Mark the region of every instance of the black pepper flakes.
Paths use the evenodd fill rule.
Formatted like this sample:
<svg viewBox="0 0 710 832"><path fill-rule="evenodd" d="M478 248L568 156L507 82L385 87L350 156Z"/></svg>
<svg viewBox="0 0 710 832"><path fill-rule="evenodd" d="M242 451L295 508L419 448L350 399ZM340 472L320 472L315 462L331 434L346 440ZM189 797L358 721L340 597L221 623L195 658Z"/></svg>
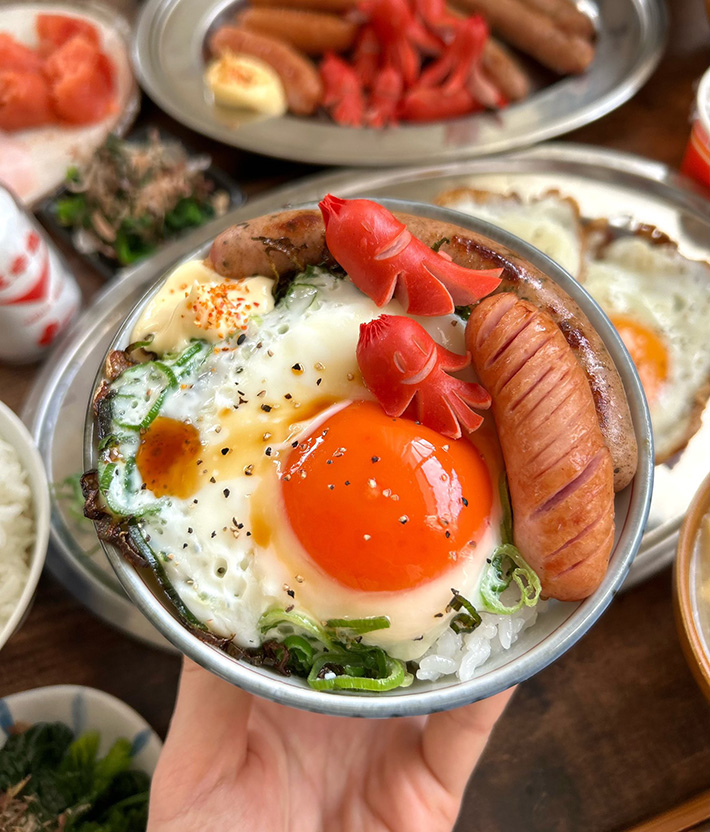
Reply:
<svg viewBox="0 0 710 832"><path fill-rule="evenodd" d="M193 529L192 527L188 527L187 532L188 534L192 534L193 533Z"/></svg>
<svg viewBox="0 0 710 832"><path fill-rule="evenodd" d="M211 537L213 540L216 536L216 531L212 531L211 533Z"/></svg>
<svg viewBox="0 0 710 832"><path fill-rule="evenodd" d="M350 481L346 480L344 484L346 485L344 486L348 486L350 485Z"/></svg>
<svg viewBox="0 0 710 832"><path fill-rule="evenodd" d="M271 456L272 452L272 450L271 446L269 446L265 449L265 453L267 456Z"/></svg>
<svg viewBox="0 0 710 832"><path fill-rule="evenodd" d="M221 449L221 453L224 457L225 456L230 452L230 449L227 447Z"/></svg>
<svg viewBox="0 0 710 832"><path fill-rule="evenodd" d="M244 333L240 334L237 340L237 345L239 345L243 344L246 339L246 335Z"/></svg>
<svg viewBox="0 0 710 832"><path fill-rule="evenodd" d="M230 494L230 490L227 488L226 487L223 491L224 497L227 498L228 498Z"/></svg>
<svg viewBox="0 0 710 832"><path fill-rule="evenodd" d="M322 378L318 378L316 381L316 386L320 386L320 385L322 382Z"/></svg>
<svg viewBox="0 0 710 832"><path fill-rule="evenodd" d="M253 473L254 468L253 464L248 464L244 469L244 474L247 476L251 476Z"/></svg>
<svg viewBox="0 0 710 832"><path fill-rule="evenodd" d="M371 461L373 464L378 462L380 461L380 457L378 456L373 456L372 458L371 456Z"/></svg>
<svg viewBox="0 0 710 832"><path fill-rule="evenodd" d="M448 530L445 532L445 536L447 539L450 538L451 535L449 531Z"/></svg>
<svg viewBox="0 0 710 832"><path fill-rule="evenodd" d="M211 482L209 483L215 484L216 482L216 480L214 476L212 476L209 481Z"/></svg>
<svg viewBox="0 0 710 832"><path fill-rule="evenodd" d="M289 595L289 597L294 598L295 596L295 591L292 589L288 589L287 591L287 595Z"/></svg>
<svg viewBox="0 0 710 832"><path fill-rule="evenodd" d="M469 503L467 499L464 497L461 498L462 504L466 507L468 507Z"/></svg>
<svg viewBox="0 0 710 832"><path fill-rule="evenodd" d="M302 373L304 368L303 367L300 363L295 363L291 368L294 372L298 373Z"/></svg>
<svg viewBox="0 0 710 832"><path fill-rule="evenodd" d="M261 407L262 411L267 412L267 413L271 411L273 407L267 404L262 404Z"/></svg>

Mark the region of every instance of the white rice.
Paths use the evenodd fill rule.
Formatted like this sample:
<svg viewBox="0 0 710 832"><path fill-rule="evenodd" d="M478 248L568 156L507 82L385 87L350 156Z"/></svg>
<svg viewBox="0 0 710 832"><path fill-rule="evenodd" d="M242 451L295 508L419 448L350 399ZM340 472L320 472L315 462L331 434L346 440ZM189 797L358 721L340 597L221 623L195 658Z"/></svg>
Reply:
<svg viewBox="0 0 710 832"><path fill-rule="evenodd" d="M5 441L0 440L0 632L3 629L16 607L28 579L30 548L34 541L34 521L32 513L32 493L27 481L27 475L21 464L13 447Z"/></svg>
<svg viewBox="0 0 710 832"><path fill-rule="evenodd" d="M455 674L460 681L468 681L474 677L478 668L495 655L509 649L523 632L534 624L539 614L544 613L547 603L541 601L533 608L523 606L516 614L504 615L480 612L482 623L472 632L464 635L455 633L452 629L447 629L421 658L416 675L419 680L435 681L445 675ZM505 596L515 590L507 590L501 598L507 603L512 603L514 595L509 598Z"/></svg>

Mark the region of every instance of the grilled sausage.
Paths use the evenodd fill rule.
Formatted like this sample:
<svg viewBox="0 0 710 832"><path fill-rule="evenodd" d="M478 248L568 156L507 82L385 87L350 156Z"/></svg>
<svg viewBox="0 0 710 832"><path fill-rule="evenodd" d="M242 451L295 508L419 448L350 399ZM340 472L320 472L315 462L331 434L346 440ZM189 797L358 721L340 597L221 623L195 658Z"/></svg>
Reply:
<svg viewBox="0 0 710 832"><path fill-rule="evenodd" d="M513 511L515 544L540 577L544 595L566 601L581 600L594 592L605 574L614 538L614 514L613 463L596 418L594 401L585 375L561 332L551 317L530 303L509 294L499 294L482 300L470 316L465 338L480 380L492 397L492 409L505 462Z"/></svg>
<svg viewBox="0 0 710 832"><path fill-rule="evenodd" d="M360 0L250 0L250 5L257 7L273 7L287 9L299 9L319 11L334 13L344 13L352 10L356 8Z"/></svg>
<svg viewBox="0 0 710 832"><path fill-rule="evenodd" d="M520 0L456 0L456 5L470 13L476 13L484 16L494 32L507 42L533 57L545 66L560 74L579 74L585 72L594 57L594 47L587 39L568 34L557 27L551 18L531 8Z"/></svg>
<svg viewBox="0 0 710 832"><path fill-rule="evenodd" d="M236 53L243 53L259 59L270 65L279 76L283 84L289 110L298 115L309 115L313 113L321 101L323 93L322 83L316 67L306 56L282 41L232 26L224 26L217 30L210 40L210 51L217 56L226 50Z"/></svg>
<svg viewBox="0 0 710 832"><path fill-rule="evenodd" d="M585 373L592 392L600 427L612 456L614 468L614 486L617 491L629 484L636 470L637 450L635 435L623 386L612 361L600 337L575 302L548 277L504 247L474 233L448 223L403 214L398 216L413 234L428 245L448 239L440 249L461 265L474 269L503 268L502 282L498 292L511 292L547 312L558 325ZM210 253L210 259L216 271L226 277L236 278L257 274L279 274L312 264L327 263L329 259L321 215L318 210L302 210L261 217L228 229L215 240ZM262 239L264 248L255 250L253 239Z"/></svg>
<svg viewBox="0 0 710 832"><path fill-rule="evenodd" d="M527 0L528 5L549 17L557 27L566 33L584 38L591 39L595 36L595 28L592 19L577 8L571 0Z"/></svg>
<svg viewBox="0 0 710 832"><path fill-rule="evenodd" d="M484 73L494 84L508 101L513 102L526 98L530 91L530 79L517 59L497 40L490 38L486 41L482 55L482 65Z"/></svg>
<svg viewBox="0 0 710 832"><path fill-rule="evenodd" d="M345 52L352 47L359 28L358 24L351 22L332 14L295 9L245 8L235 17L235 24L239 27L281 40L309 55L323 55L326 51Z"/></svg>

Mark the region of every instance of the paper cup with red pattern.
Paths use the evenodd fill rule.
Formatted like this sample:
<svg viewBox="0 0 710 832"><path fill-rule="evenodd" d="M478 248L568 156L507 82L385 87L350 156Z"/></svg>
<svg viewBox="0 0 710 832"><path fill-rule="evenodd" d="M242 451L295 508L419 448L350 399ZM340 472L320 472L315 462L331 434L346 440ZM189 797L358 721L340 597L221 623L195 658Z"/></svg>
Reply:
<svg viewBox="0 0 710 832"><path fill-rule="evenodd" d="M56 338L70 323L80 307L80 291L74 279L53 247L46 239L41 230L22 208L9 191L0 188L0 361L15 363L29 362L40 359Z"/></svg>
<svg viewBox="0 0 710 832"><path fill-rule="evenodd" d="M706 187L710 187L710 68L702 77L697 91L696 102L691 133L681 166L681 171Z"/></svg>

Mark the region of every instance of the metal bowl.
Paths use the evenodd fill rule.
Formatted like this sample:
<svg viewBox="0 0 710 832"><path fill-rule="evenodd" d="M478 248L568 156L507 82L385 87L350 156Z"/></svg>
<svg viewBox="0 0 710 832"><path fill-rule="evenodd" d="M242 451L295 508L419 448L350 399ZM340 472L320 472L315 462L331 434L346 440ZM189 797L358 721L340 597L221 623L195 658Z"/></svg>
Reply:
<svg viewBox="0 0 710 832"><path fill-rule="evenodd" d="M653 449L650 419L643 391L633 364L618 334L597 304L571 276L536 249L512 235L485 222L442 208L409 201L379 199L387 208L437 220L449 222L478 233L505 246L548 275L577 302L601 336L619 372L627 394L639 449L637 472L631 484L615 497L616 537L607 574L595 594L579 603L552 602L546 612L506 651L489 660L470 682L444 678L436 682L415 681L411 687L384 693L327 693L312 690L303 679L281 676L268 669L256 667L234 659L197 638L182 625L167 602L156 595L139 571L132 567L112 545L102 544L126 593L157 629L183 653L220 677L248 691L286 705L333 715L387 718L431 713L454 708L491 696L534 675L563 654L591 627L618 591L638 550L649 509L653 475ZM162 280L147 293L129 315L110 347L120 350L129 344L131 330ZM93 409L89 402L85 434L85 468L96 467ZM207 245L189 254L185 260L206 255Z"/></svg>

